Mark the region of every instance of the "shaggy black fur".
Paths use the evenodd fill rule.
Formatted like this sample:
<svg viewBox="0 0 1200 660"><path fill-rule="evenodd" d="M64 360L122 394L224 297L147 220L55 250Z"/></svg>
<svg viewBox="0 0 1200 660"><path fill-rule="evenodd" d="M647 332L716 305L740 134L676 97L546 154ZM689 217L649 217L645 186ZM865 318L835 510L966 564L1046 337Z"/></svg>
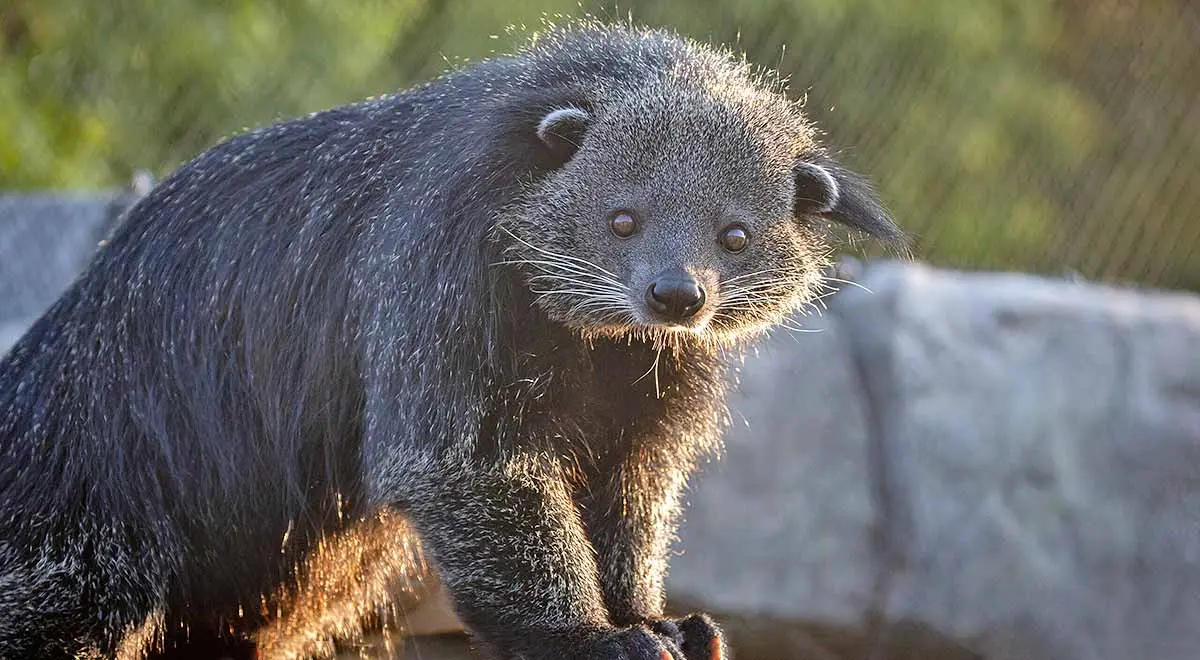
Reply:
<svg viewBox="0 0 1200 660"><path fill-rule="evenodd" d="M178 170L136 205L83 275L0 363L0 657L69 657L79 653L137 655L141 650L182 651L188 641L244 647L271 620L279 587L302 572L298 568L319 541L347 533L350 545L391 540L386 525L365 528L361 543L352 535L381 511L402 511L414 524L467 625L490 652L501 658L714 658L723 652L718 631L706 619L662 620L662 580L681 487L699 457L716 448L722 421L724 349L738 334L728 320L719 342L698 328L693 339L646 326L635 314L592 333L585 318L574 327L560 319L571 309L546 307L531 282L542 272L522 250L545 228L549 242L537 247L603 262L638 293L645 258L615 263L549 231L560 219L536 215L562 170L604 148L605 117L620 115L619 89L668 91L639 97L631 108L687 102L714 72L756 91L760 85L728 57L660 33L586 25L548 37L514 58L489 60L412 91L317 114L232 138ZM714 273L751 273L776 263L795 265L787 281L774 284L771 317L736 322L757 329L812 296L824 250L784 177L760 208L780 208L778 226L751 227L751 237L781 237L728 270L714 257ZM894 226L856 178L829 168L839 199L816 205L816 213L891 238ZM748 118L745 139L718 155L747 176L773 172L756 137L770 126ZM596 120L596 143L569 125L557 139L538 139L535 129L549 111L575 107ZM823 159L797 115L783 157ZM702 160L679 186L704 183ZM366 561L354 570L395 570L391 563ZM799 188L831 195L827 179ZM716 250L715 229L694 243Z"/></svg>

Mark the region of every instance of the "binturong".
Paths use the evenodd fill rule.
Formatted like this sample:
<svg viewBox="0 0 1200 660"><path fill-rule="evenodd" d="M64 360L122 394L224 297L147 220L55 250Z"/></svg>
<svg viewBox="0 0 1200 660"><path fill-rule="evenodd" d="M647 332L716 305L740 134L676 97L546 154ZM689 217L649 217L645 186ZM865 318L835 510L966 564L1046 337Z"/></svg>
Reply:
<svg viewBox="0 0 1200 660"><path fill-rule="evenodd" d="M864 180L838 165L772 73L756 70L737 56L665 33L583 21L548 29L514 55L483 61L414 89L236 135L177 170L136 204L80 277L0 363L0 657L140 657L211 645L264 658L321 657L389 607L389 599L415 570L417 543L485 656L499 659L714 660L728 653L717 624L701 613L673 620L664 615L664 576L685 482L699 461L719 450L728 364L746 344L828 290L829 227L837 223L889 241L901 236Z"/></svg>

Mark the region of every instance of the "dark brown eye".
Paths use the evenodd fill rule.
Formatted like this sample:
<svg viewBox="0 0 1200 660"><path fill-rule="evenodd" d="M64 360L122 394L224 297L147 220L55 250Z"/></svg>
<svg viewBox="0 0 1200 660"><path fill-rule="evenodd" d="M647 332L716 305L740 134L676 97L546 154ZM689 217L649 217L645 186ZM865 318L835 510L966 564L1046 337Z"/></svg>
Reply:
<svg viewBox="0 0 1200 660"><path fill-rule="evenodd" d="M638 223L631 213L627 211L618 211L611 217L610 226L613 234L621 238L628 238L636 232L638 227Z"/></svg>
<svg viewBox="0 0 1200 660"><path fill-rule="evenodd" d="M741 252L747 245L749 241L749 235L745 228L740 225L734 224L724 229L720 235L720 242L723 248L729 252L734 253Z"/></svg>

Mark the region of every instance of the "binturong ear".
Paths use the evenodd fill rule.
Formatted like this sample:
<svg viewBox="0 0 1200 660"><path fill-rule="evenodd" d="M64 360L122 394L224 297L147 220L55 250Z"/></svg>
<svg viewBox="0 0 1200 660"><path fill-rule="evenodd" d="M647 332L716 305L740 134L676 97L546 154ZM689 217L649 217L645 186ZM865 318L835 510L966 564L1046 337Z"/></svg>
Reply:
<svg viewBox="0 0 1200 660"><path fill-rule="evenodd" d="M801 160L793 169L796 184L794 210L797 216L818 215L858 230L895 245L902 246L905 241L905 235L896 225L882 204L870 183L863 177L839 166L825 158Z"/></svg>
<svg viewBox="0 0 1200 660"><path fill-rule="evenodd" d="M587 111L576 107L565 107L552 110L543 116L536 127L537 136L549 151L555 161L562 165L578 151L591 118Z"/></svg>

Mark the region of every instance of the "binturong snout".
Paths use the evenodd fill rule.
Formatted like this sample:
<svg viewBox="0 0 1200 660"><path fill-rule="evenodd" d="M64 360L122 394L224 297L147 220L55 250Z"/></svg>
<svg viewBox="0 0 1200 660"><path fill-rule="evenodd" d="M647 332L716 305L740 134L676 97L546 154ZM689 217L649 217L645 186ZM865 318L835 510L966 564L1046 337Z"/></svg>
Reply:
<svg viewBox="0 0 1200 660"><path fill-rule="evenodd" d="M647 289L645 298L649 309L655 317L665 322L682 322L694 316L703 308L705 301L705 291L694 276L682 268L673 268L658 275Z"/></svg>

